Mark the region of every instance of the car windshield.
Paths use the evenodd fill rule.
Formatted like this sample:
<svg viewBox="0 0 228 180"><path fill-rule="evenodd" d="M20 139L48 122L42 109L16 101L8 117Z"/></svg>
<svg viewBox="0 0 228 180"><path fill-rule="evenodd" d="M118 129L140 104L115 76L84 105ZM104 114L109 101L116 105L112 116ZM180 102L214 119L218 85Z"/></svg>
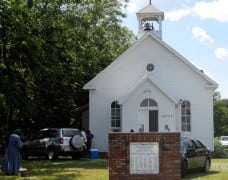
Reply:
<svg viewBox="0 0 228 180"><path fill-rule="evenodd" d="M65 137L71 137L75 135L80 133L79 130L75 129L68 129L66 130L62 130L62 135Z"/></svg>

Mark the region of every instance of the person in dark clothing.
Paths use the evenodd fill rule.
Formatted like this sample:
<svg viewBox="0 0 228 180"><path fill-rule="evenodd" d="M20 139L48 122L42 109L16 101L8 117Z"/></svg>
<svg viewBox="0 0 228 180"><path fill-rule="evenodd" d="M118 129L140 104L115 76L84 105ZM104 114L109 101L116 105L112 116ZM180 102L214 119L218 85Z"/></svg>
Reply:
<svg viewBox="0 0 228 180"><path fill-rule="evenodd" d="M86 144L87 148L87 151L88 153L91 148L92 142L92 138L93 140L94 136L89 129L88 131L87 129L86 134L87 140Z"/></svg>
<svg viewBox="0 0 228 180"><path fill-rule="evenodd" d="M21 169L21 162L20 151L22 148L23 144L20 138L19 133L18 131L15 131L15 133L11 134L9 138L9 142L8 145L6 149L5 155L3 161L2 168L2 172L6 175L17 175L19 172L20 167Z"/></svg>

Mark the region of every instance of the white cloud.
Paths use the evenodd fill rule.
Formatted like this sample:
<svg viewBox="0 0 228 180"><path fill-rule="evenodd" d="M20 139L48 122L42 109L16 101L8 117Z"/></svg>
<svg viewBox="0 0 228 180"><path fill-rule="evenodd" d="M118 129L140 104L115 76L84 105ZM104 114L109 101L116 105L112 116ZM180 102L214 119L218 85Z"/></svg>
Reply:
<svg viewBox="0 0 228 180"><path fill-rule="evenodd" d="M127 6L127 11L131 13L132 13L136 12L138 8L137 9L137 5L133 3L129 3Z"/></svg>
<svg viewBox="0 0 228 180"><path fill-rule="evenodd" d="M165 18L171 21L178 21L184 17L190 14L191 13L191 9L180 9L178 10L170 11L166 13L165 14Z"/></svg>
<svg viewBox="0 0 228 180"><path fill-rule="evenodd" d="M184 17L189 15L196 16L203 20L208 19L214 19L221 22L227 22L228 20L228 9L227 11L228 4L228 0L213 0L209 2L204 0L199 1L194 4L191 4L191 1L187 0L182 1L176 0L171 1L165 0L152 0L152 5L165 12L165 16L167 20L174 21L178 21L182 19ZM136 0L130 0L127 4L127 9L128 13L135 13L149 4L149 0L148 1ZM119 0L122 1L124 0Z"/></svg>
<svg viewBox="0 0 228 180"><path fill-rule="evenodd" d="M192 31L193 38L199 41L200 41L200 43L204 44L213 43L214 41L215 40L211 37L210 36L207 32L207 31L199 27L194 27L193 26Z"/></svg>
<svg viewBox="0 0 228 180"><path fill-rule="evenodd" d="M167 0L152 0L152 5L156 7L162 11L167 12L165 11L172 9L176 9L185 6L186 2L188 5L189 1L190 0L184 0L181 2L178 0L171 0L173 1ZM127 7L128 14L129 13L135 13L149 4L149 0L129 0ZM124 1L125 0L120 0L121 2L125 4Z"/></svg>
<svg viewBox="0 0 228 180"><path fill-rule="evenodd" d="M200 1L202 2L197 2L192 9L193 14L194 14L200 17L200 19L215 19L218 21L224 22L228 21L228 11L227 9L228 5L228 1L226 0L213 0L212 2L208 2Z"/></svg>
<svg viewBox="0 0 228 180"><path fill-rule="evenodd" d="M228 92L226 92L222 94L221 92L221 98L224 99L228 99Z"/></svg>
<svg viewBox="0 0 228 180"><path fill-rule="evenodd" d="M221 98L224 99L228 99L228 92L223 92L225 93L221 93Z"/></svg>
<svg viewBox="0 0 228 180"><path fill-rule="evenodd" d="M127 5L127 11L130 13L135 13L147 5L145 4L147 3L143 2L141 1L143 0L130 0Z"/></svg>
<svg viewBox="0 0 228 180"><path fill-rule="evenodd" d="M187 8L181 8L171 11L169 11L166 13L169 20L173 21L177 21L188 15L197 16L201 19L203 20L208 19L214 19L221 22L227 22L228 20L228 9L227 11L228 4L228 0L214 0L210 2L207 2L203 1L197 2L191 7L190 6Z"/></svg>
<svg viewBox="0 0 228 180"><path fill-rule="evenodd" d="M228 59L228 49L222 48L216 48L215 53L216 58L221 59Z"/></svg>

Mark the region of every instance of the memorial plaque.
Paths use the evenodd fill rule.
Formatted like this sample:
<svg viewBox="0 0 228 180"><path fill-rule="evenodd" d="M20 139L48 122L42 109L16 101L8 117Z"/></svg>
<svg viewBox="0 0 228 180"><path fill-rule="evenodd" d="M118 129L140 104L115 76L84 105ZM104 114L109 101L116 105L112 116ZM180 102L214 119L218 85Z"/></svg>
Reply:
<svg viewBox="0 0 228 180"><path fill-rule="evenodd" d="M130 174L158 174L159 172L159 143L157 142L131 142L130 145Z"/></svg>

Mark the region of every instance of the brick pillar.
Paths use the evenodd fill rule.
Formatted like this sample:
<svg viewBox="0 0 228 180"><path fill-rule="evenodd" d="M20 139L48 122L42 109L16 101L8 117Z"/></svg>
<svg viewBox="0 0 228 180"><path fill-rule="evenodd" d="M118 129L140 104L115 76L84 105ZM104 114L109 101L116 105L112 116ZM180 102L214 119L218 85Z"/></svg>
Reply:
<svg viewBox="0 0 228 180"><path fill-rule="evenodd" d="M180 172L181 168L180 157L181 159L180 152L180 133L109 133L109 180L148 180L153 179L164 180L168 179L169 180L176 180L180 179ZM140 147L142 143L143 144L154 144L158 145L158 153L159 161L158 159L159 172L155 174L156 173L150 173L142 174L137 172L138 174L134 172L130 174L130 169L132 168L130 164L130 144L134 143L139 144Z"/></svg>

